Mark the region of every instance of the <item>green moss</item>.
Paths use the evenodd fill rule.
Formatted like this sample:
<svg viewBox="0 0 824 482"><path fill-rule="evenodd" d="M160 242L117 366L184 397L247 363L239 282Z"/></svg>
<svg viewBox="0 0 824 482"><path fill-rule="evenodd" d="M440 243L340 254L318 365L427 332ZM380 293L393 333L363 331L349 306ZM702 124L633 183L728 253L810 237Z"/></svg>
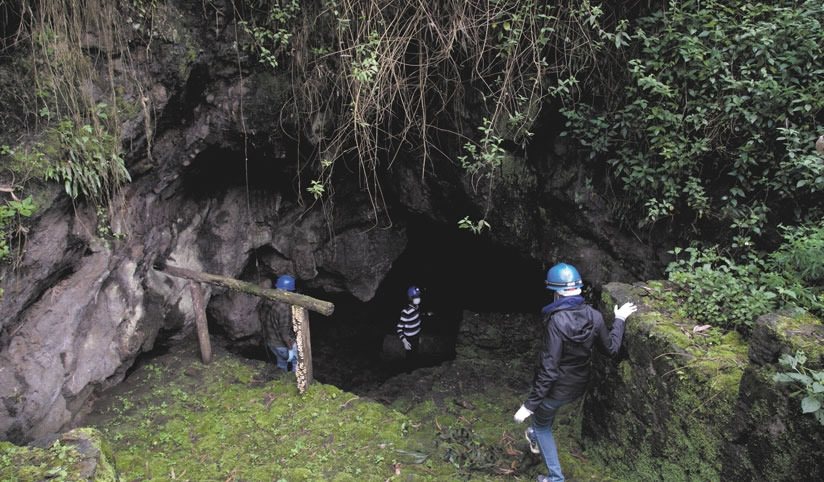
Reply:
<svg viewBox="0 0 824 482"><path fill-rule="evenodd" d="M544 470L540 459L530 455L522 436L525 425L514 424L512 416L526 394L503 383L483 383L489 379L505 381L517 364L508 364L512 354L455 360L443 366L416 371L414 386L422 389L386 406L318 382L299 395L294 374L282 374L261 362L238 359L216 349L212 365L202 365L194 348L158 359L136 371L122 393L99 411L107 415L91 426L100 427L111 442L121 480L148 478L275 480L500 480L532 480ZM748 415L736 410L740 388L746 385L746 343L735 333L717 333L704 337L692 332L692 324L670 321L662 313L650 310L648 302L627 327L623 360L594 359L600 375L587 397L562 409L553 428L564 472L571 479L720 481L725 444L733 437L728 428L732 419L770 420L785 409L786 398L774 388L755 397ZM804 447L787 434L770 435L766 426L755 444L772 448L758 472L783 481ZM748 368L750 390L769 382L771 371L754 372ZM615 298L639 299L639 292L631 289ZM805 428L787 427L788 432Z"/></svg>
<svg viewBox="0 0 824 482"><path fill-rule="evenodd" d="M143 114L139 102L131 101L127 101L125 97L125 89L121 86L115 87L115 103L117 111L117 116L123 123L127 120L133 120L142 118Z"/></svg>
<svg viewBox="0 0 824 482"><path fill-rule="evenodd" d="M619 363L618 368L619 375L623 383L628 384L631 380L631 374L632 368L628 360L624 360Z"/></svg>
<svg viewBox="0 0 824 482"><path fill-rule="evenodd" d="M281 106L287 102L290 94L290 80L287 75L276 71L267 71L255 75L253 79L254 84L250 87L256 100L245 107L249 113L247 118L252 119L257 123L264 122L274 122L273 117L268 114L276 106ZM261 129L268 128L265 125L259 124L253 127ZM268 127L274 131L276 126L272 125Z"/></svg>
<svg viewBox="0 0 824 482"><path fill-rule="evenodd" d="M503 182L509 187L506 189L515 189L519 192L531 192L537 185L537 178L535 174L524 162L522 158L513 155L509 153L505 153L501 158L501 175Z"/></svg>
<svg viewBox="0 0 824 482"><path fill-rule="evenodd" d="M588 434L592 440L583 439L588 447L588 455L611 468L620 480L720 480L725 446L729 437L727 427L736 414L740 386L745 370L749 365L747 341L735 332L726 333L714 328L706 329L672 311L665 282L634 286L615 284L606 285L601 302L608 306L626 301L635 301L641 309L627 326L623 343L629 358L614 366L605 363L604 385L594 392L593 411L597 407L603 410L612 428L605 436Z"/></svg>
<svg viewBox="0 0 824 482"><path fill-rule="evenodd" d="M77 433L91 441L93 445L99 449L102 455L98 460L95 472L95 481L106 482L118 479L115 464L116 459L110 445L101 432L95 429L87 427L81 427L72 432Z"/></svg>
<svg viewBox="0 0 824 482"><path fill-rule="evenodd" d="M104 425L116 453L121 479L170 478L173 473L194 480L235 478L249 480L316 480L321 477L331 480L384 480L393 475L393 463L403 460L402 452L418 453L420 440L433 439L433 426L415 428L407 416L376 403L366 401L328 385L312 384L305 394L298 394L293 374L266 381L264 364L220 357L208 366L185 375L167 366L146 365L131 384L139 394L141 384L156 384L160 374L173 378L141 395L130 394L126 398L136 407L146 407L132 417L110 406L112 416ZM417 464L404 465L404 472L418 480L438 480ZM436 469L454 474L454 467L436 459L432 462ZM443 421L457 422L457 417L445 412ZM433 410L434 404L426 403L424 409Z"/></svg>
<svg viewBox="0 0 824 482"><path fill-rule="evenodd" d="M821 339L821 321L815 317L807 313L801 313L795 312L790 315L780 315L776 316L776 322L775 331L782 340L786 346L791 346L804 351L808 359L808 367L813 368L818 368L824 365L824 340Z"/></svg>
<svg viewBox="0 0 824 482"><path fill-rule="evenodd" d="M48 448L27 447L19 447L7 442L0 442L0 480L7 481L51 480L60 481L78 480L78 474L83 474L83 480L92 480L96 482L108 482L116 479L113 454L98 431L90 428L82 428L69 432L50 444ZM97 462L94 466L93 479L87 479L90 475L88 461L92 457ZM83 444L85 454L81 454L77 447Z"/></svg>

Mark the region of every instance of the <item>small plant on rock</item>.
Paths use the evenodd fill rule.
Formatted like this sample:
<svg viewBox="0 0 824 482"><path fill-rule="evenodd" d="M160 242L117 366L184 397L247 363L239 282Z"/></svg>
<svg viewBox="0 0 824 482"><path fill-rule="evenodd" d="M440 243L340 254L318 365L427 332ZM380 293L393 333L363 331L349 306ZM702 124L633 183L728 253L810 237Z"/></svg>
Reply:
<svg viewBox="0 0 824 482"><path fill-rule="evenodd" d="M802 412L811 414L818 420L820 424L824 425L824 371L815 371L804 366L807 360L806 354L800 350L794 355L783 354L778 361L781 366L792 371L776 373L773 377L774 382L795 383L801 387L791 395L802 396L801 404Z"/></svg>

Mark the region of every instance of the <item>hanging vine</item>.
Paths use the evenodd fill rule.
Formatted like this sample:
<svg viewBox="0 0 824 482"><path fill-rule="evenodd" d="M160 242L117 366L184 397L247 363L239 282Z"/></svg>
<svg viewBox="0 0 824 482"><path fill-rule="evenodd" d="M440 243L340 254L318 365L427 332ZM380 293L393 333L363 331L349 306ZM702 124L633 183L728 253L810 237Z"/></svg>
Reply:
<svg viewBox="0 0 824 482"><path fill-rule="evenodd" d="M316 148L307 161L312 177L306 190L316 200L330 198L335 170L343 161L356 160L362 189L370 196L377 220L385 202L380 183L382 169L390 168L402 151L419 159L422 177L436 160L454 161L442 147L446 141L451 152L463 146L467 155L461 159L476 191L484 180L490 190L501 157L500 140L505 139L524 145L530 141L530 128L547 97L570 92L580 74L598 65L599 41L606 33L598 23L604 13L584 1L551 6L532 0L466 2L459 0L400 2L387 0L330 0L310 2L251 2L252 9L243 24L251 39L250 45L264 65L288 69L291 74L292 112L298 123L297 134L310 140Z"/></svg>

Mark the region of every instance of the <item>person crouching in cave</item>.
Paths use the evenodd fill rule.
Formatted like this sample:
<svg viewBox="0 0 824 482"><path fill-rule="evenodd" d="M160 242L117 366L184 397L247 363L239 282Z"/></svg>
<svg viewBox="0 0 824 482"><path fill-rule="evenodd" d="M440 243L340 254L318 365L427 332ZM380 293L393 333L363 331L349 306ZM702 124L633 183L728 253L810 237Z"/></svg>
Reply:
<svg viewBox="0 0 824 482"><path fill-rule="evenodd" d="M402 309L396 328L397 333L404 347L406 355L406 367L408 373L418 361L419 355L421 327L422 323L420 310L421 298L421 290L415 286L411 286L407 291L408 305Z"/></svg>
<svg viewBox="0 0 824 482"><path fill-rule="evenodd" d="M277 367L285 371L296 371L298 360L296 338L293 325L291 305L281 302L267 299L262 302L262 320L261 324L263 328L266 347L275 355ZM278 278L276 282L276 288L288 291L295 291L295 279L287 274Z"/></svg>
<svg viewBox="0 0 824 482"><path fill-rule="evenodd" d="M615 320L612 329L608 332L601 314L585 302L581 294L582 280L576 268L562 262L549 269L546 281L547 289L554 291L554 301L542 309L544 326L541 349L533 383L527 398L514 416L515 422L520 423L533 414L532 425L525 430L531 453L542 455L549 473L538 477L538 482L559 482L564 480L551 427L560 407L580 397L586 390L590 374L591 350L594 344L611 356L617 354L622 342L625 320L638 309L633 303L625 303L620 308L614 307Z"/></svg>

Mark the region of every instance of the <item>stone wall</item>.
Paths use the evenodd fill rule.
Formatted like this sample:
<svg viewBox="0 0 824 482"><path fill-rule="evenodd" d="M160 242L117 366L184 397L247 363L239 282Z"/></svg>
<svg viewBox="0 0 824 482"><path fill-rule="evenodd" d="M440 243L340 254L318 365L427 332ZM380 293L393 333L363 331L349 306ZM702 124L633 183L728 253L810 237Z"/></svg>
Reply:
<svg viewBox="0 0 824 482"><path fill-rule="evenodd" d="M628 322L622 349L617 358L596 357L594 363L595 378L584 402L581 430L587 456L600 458L623 480L745 480L761 481L820 480L824 477L824 461L820 456L820 447L824 446L824 427L812 415L802 413L799 398L789 396L794 387L773 383L772 376L778 369L777 360L781 353L794 354L799 347L815 353L808 364L811 368L821 368L821 342L824 328L819 320L789 315L765 315L758 320L751 346L736 333L710 336L694 331L695 323L678 318L663 307L654 296L661 283L629 285L611 282L604 287L602 312L609 313L613 305L629 301L637 303L640 309Z"/></svg>

